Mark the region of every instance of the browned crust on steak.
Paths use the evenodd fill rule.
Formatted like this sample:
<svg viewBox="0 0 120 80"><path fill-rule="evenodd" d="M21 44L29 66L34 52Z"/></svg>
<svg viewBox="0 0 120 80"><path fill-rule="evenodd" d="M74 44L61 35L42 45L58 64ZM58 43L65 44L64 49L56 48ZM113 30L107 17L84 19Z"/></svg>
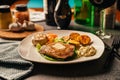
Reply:
<svg viewBox="0 0 120 80"><path fill-rule="evenodd" d="M52 43L45 45L42 46L39 52L42 54L45 54L54 58L58 58L65 59L69 57L73 56L74 52L74 48L76 48L72 45L58 42L54 43ZM66 47L63 49L57 49L52 46L58 43L61 44Z"/></svg>

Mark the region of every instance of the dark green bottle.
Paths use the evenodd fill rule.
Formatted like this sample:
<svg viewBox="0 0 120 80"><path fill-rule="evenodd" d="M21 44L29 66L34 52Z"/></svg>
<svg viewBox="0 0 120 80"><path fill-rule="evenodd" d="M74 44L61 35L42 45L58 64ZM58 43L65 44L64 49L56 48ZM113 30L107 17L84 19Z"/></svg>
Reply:
<svg viewBox="0 0 120 80"><path fill-rule="evenodd" d="M94 10L95 10L93 5L92 7L92 4L88 1L90 0L74 0L75 5L74 9L75 7L74 16L75 22L82 25L93 26L94 26Z"/></svg>

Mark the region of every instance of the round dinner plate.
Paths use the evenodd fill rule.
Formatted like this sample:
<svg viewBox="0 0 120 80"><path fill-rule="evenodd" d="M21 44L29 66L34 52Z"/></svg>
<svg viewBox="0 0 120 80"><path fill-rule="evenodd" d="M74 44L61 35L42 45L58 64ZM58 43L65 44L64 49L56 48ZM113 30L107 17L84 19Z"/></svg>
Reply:
<svg viewBox="0 0 120 80"><path fill-rule="evenodd" d="M64 64L79 63L89 61L97 59L101 57L104 51L105 47L104 43L103 42L100 38L93 34L88 32L77 31L71 30L51 30L47 31L43 31L43 33L47 33L51 32L49 33L54 33L58 35L58 37L67 36L71 33L74 32L78 32L76 33L88 35L91 39L93 43L91 45L95 47L97 51L97 52L94 56L86 57L82 57L68 61L51 61L44 58L37 50L32 43L32 38L34 34L37 34L35 33L30 35L22 40L18 47L18 51L20 56L25 59L30 61L42 63L53 64Z"/></svg>

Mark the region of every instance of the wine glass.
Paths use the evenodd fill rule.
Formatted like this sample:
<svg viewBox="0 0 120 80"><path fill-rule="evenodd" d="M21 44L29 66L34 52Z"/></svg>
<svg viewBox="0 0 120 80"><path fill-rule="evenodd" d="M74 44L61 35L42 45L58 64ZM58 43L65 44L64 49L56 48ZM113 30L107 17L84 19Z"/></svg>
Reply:
<svg viewBox="0 0 120 80"><path fill-rule="evenodd" d="M100 38L105 39L106 38L110 38L111 36L111 34L108 34L106 31L106 27L110 26L111 27L112 26L113 28L114 24L115 19L114 21L115 15L115 7L116 9L115 4L116 0L90 0L90 1L93 5L99 9L100 13L100 30L96 31L96 33ZM110 21L109 18L106 18L109 16L110 17ZM111 23L108 23L109 22Z"/></svg>
<svg viewBox="0 0 120 80"><path fill-rule="evenodd" d="M57 4L56 5L54 15L55 21L58 27L56 28L59 29L68 29L68 27L70 23L72 15L71 9L69 4L68 3L69 0L58 0Z"/></svg>

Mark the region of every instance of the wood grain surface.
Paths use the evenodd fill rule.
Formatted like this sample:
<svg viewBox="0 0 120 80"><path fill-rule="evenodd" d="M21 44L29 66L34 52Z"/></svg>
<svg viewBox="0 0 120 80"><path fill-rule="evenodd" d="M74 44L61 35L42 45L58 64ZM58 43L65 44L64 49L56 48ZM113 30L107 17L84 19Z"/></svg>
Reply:
<svg viewBox="0 0 120 80"><path fill-rule="evenodd" d="M10 31L0 30L0 38L9 39L22 39L33 33L41 31L45 31L44 30L43 26L36 24L35 25L35 30L33 31L28 31L18 32L14 32Z"/></svg>

